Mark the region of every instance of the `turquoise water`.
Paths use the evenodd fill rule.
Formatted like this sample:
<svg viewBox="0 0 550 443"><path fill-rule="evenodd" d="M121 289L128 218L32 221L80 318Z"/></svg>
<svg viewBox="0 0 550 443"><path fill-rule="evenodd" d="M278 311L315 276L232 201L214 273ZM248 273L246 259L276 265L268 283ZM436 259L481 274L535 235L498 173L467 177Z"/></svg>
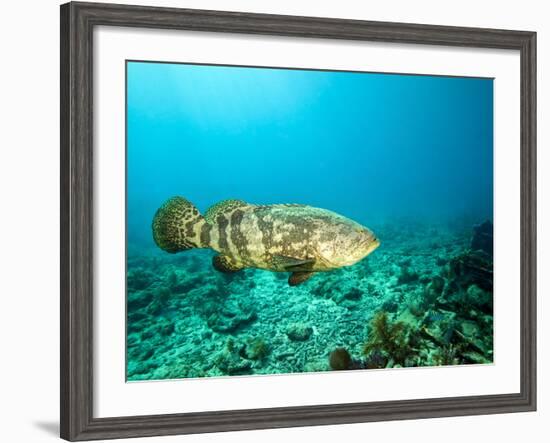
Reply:
<svg viewBox="0 0 550 443"><path fill-rule="evenodd" d="M285 373L369 368L492 363L493 80L488 79L136 62L127 62L127 312L127 376L129 380ZM151 230L152 217L163 202L177 194L193 202L202 213L222 199L240 199L252 204L300 203L331 210L369 227L381 241L380 247L356 265L318 274L298 287L288 286L288 274L249 269L228 275L212 269L213 251L201 248L170 255L154 245Z"/></svg>

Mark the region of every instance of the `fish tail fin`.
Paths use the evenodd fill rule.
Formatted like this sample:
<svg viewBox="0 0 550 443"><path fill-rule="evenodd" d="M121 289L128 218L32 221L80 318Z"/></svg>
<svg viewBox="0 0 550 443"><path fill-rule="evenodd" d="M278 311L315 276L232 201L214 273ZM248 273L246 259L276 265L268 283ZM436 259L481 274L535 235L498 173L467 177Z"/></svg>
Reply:
<svg viewBox="0 0 550 443"><path fill-rule="evenodd" d="M169 253L174 253L195 248L204 248L209 247L209 233L210 227L206 222L204 218L193 204L184 198L179 196L168 199L156 212L152 224L153 238L158 247Z"/></svg>

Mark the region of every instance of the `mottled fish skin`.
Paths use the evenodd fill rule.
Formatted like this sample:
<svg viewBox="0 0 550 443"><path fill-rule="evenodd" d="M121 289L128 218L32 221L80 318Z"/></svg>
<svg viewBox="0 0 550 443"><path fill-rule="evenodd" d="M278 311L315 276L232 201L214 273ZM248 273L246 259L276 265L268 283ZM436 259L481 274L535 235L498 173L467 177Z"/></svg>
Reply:
<svg viewBox="0 0 550 443"><path fill-rule="evenodd" d="M284 272L297 273L288 282L298 284L307 279L312 272L325 271L353 264L365 257L378 247L379 241L369 229L332 211L299 204L251 205L239 200L227 200L217 203L202 215L192 203L181 197L173 197L165 202L157 211L153 219L152 226L154 240L161 249L173 253L193 248L211 248L221 254L213 263L215 268L224 272L232 272L248 267Z"/></svg>
<svg viewBox="0 0 550 443"><path fill-rule="evenodd" d="M208 232L211 227L206 225L206 222L196 207L182 197L174 197L163 204L157 211L153 220L152 227L154 241L160 248L170 253L174 253L194 248L208 247L207 237L203 237L203 231Z"/></svg>
<svg viewBox="0 0 550 443"><path fill-rule="evenodd" d="M374 250L380 244L371 231L357 223L331 211L304 205L280 204L282 205L257 206L249 205L218 214L210 232L210 247L219 252L232 258L243 267L250 267L276 271L289 271L288 264L279 258L286 257L298 260L309 260L313 262L306 270L315 271L325 271L354 264Z"/></svg>

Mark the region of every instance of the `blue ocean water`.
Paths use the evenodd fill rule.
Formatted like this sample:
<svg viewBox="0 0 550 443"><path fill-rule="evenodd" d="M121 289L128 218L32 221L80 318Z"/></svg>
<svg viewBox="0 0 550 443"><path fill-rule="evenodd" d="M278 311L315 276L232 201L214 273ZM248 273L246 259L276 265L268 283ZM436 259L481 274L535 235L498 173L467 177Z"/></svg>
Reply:
<svg viewBox="0 0 550 443"><path fill-rule="evenodd" d="M174 378L242 374L299 372L330 369L333 349L344 349L352 356L350 366L366 367L369 356L382 358L385 366L479 363L492 360L492 284L472 281L465 270L477 259L467 255L473 247L474 225L493 219L493 79L470 78L142 62L127 62L127 231L128 253L128 379ZM332 210L373 229L382 242L378 250L356 266L318 277L289 293L285 280L267 271L248 270L230 280L210 269L211 252L200 250L171 255L157 249L151 236L151 220L164 200L179 194L194 203L201 212L223 199L239 199L255 204L300 203ZM365 345L384 320L387 327L403 324L415 331L435 323L437 327L417 338L428 343L405 359ZM324 306L316 316L310 308L321 302L332 303L341 314L332 320L333 330L322 331L332 306ZM305 328L306 339L293 340L288 328ZM219 318L245 320L225 328ZM280 331L274 329L279 318L289 318ZM253 347L261 348L261 357L249 358ZM465 313L472 306L480 312L478 318ZM480 344L481 336L491 336L491 343ZM477 265L492 270L492 260ZM203 304L211 304L206 313L201 311ZM285 312L280 299L289 303ZM267 338L280 336L281 343ZM220 291L228 293L220 300Z"/></svg>

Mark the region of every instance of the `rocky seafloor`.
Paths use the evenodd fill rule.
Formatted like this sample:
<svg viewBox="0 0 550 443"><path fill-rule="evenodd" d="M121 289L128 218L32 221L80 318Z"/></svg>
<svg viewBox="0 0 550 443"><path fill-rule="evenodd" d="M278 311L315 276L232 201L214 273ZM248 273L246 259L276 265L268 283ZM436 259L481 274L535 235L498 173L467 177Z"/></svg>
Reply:
<svg viewBox="0 0 550 443"><path fill-rule="evenodd" d="M300 286L290 287L287 283L288 274L249 269L230 275L218 273L211 267L212 251L194 250L172 255L153 248L144 248L129 244L127 269L127 377L129 381L237 375L270 374L338 370L492 363L493 357L492 225L488 222L469 229L407 222L382 225L374 229L383 243L374 253L354 266L316 275Z"/></svg>

